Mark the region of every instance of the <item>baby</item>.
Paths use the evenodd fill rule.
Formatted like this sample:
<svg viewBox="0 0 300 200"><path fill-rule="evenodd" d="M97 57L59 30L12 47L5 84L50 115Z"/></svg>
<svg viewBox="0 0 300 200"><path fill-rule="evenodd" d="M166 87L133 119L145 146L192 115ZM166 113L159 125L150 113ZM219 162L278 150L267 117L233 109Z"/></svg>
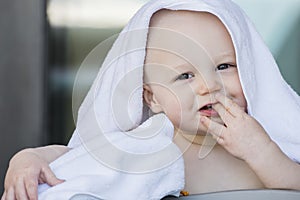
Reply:
<svg viewBox="0 0 300 200"><path fill-rule="evenodd" d="M174 141L184 151L186 185L185 189L193 194L215 191L238 189L262 188L265 186L245 161L248 157L249 150L245 151L237 151L228 147L230 153L226 151L227 135L224 124L229 128L240 129L237 134L241 131L245 131L243 127L234 125L233 117L246 115L245 111L247 104L239 80L234 48L230 36L221 21L213 15L205 12L175 11L161 10L152 17L150 26L158 29L150 30L147 50L145 70L144 98L151 110L155 113L164 112L175 126L176 134ZM204 159L198 159L199 145L211 146L212 150ZM204 137L207 131L213 135L221 145L213 146L215 143L209 137ZM266 135L260 139L264 147L271 141ZM177 34L182 34L187 38L192 38L195 45L189 45L186 39ZM179 55L172 53L186 48L189 53ZM168 38L177 39L175 44L168 44ZM191 138L193 142L185 152L185 147L191 142L185 138ZM239 139L242 141L232 141L240 145L246 137ZM173 34L168 31L166 35L161 30L173 30ZM212 130L208 130L210 122ZM250 145L256 146L256 142ZM244 161L236 158L236 157L244 159ZM250 123L246 121L242 124ZM197 134L195 138L191 137Z"/></svg>
<svg viewBox="0 0 300 200"><path fill-rule="evenodd" d="M232 38L233 33L229 31L217 16L209 12L191 11L184 9L160 9L151 16L146 52L144 70L143 99L153 114L164 113L172 123L174 127L173 141L181 150L185 168L185 184L183 189L192 194L229 190L269 188L294 189L300 190L300 166L285 155L264 129L253 117L248 114L249 103L240 79L240 69L254 66L239 66L237 60L237 51ZM48 164L68 151L68 147L60 146L50 146L33 149L22 150L12 158L5 180L5 192L2 199L37 199L37 183L47 183L52 186L57 185L64 181L56 178L49 168ZM188 3L193 1L182 1Z"/></svg>

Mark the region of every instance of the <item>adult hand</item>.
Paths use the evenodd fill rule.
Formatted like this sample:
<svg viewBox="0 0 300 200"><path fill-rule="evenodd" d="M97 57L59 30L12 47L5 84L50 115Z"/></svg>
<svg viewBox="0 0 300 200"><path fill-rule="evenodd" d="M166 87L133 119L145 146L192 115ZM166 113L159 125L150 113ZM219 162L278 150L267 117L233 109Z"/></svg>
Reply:
<svg viewBox="0 0 300 200"><path fill-rule="evenodd" d="M217 104L213 105L213 109L216 110L224 123L225 124L221 124L214 121L205 116L201 117L201 121L207 128L209 133L212 134L219 144L225 148L230 154L246 161L253 159L261 152L272 142L270 138L267 134L264 129L254 118L250 116L237 104L232 100L225 96L221 94L217 94L215 97L218 102Z"/></svg>
<svg viewBox="0 0 300 200"><path fill-rule="evenodd" d="M58 179L53 173L49 167L49 163L45 159L41 158L38 154L34 152L34 149L26 149L19 152L11 159L7 173L5 179L5 190L2 196L1 200L13 200L17 199L28 200L38 200L37 192L37 188L39 183L46 183L52 186L56 185L63 182L63 180Z"/></svg>

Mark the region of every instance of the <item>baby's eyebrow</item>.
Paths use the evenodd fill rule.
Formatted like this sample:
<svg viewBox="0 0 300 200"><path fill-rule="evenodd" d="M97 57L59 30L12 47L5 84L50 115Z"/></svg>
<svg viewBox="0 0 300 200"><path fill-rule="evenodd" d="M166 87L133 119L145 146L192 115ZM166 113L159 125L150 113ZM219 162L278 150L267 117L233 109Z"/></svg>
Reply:
<svg viewBox="0 0 300 200"><path fill-rule="evenodd" d="M194 68L194 66L192 64L188 63L185 63L181 64L174 66L175 71L176 69L189 68Z"/></svg>
<svg viewBox="0 0 300 200"><path fill-rule="evenodd" d="M219 62L223 62L221 61L227 60L232 61L233 57L235 60L235 52L233 51L229 51L227 52L223 52L217 55L216 55L212 58L214 62L218 63Z"/></svg>

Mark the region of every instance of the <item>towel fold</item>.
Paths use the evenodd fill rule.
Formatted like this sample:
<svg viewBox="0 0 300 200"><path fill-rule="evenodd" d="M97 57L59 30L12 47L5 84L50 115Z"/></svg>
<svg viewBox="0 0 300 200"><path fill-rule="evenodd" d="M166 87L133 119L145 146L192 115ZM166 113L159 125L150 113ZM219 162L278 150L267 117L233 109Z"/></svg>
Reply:
<svg viewBox="0 0 300 200"><path fill-rule="evenodd" d="M279 146L285 154L295 161L300 162L300 133L300 124L297 119L300 115L300 98L283 79L271 54L248 18L240 8L230 0L155 0L149 2L138 11L122 31L109 52L92 86L79 110L76 129L69 143L69 147L75 148L52 163L51 167L58 176L67 180L65 183L51 188L44 186L39 187L39 199L55 199L68 198L75 194L81 193L92 194L100 198L111 199L159 199L168 194L177 194L184 184L183 162L181 157L175 159L180 154L172 141L173 130L164 127L170 127L169 122L164 115L159 115L163 122L151 127L146 120L147 128L139 127L149 131L145 136L137 129L138 134L128 134L140 125L144 120L149 118L149 110L143 106L142 90L143 76L143 67L149 22L152 15L157 11L161 9L200 11L212 13L220 19L228 30L233 41L241 84L247 101L248 113L260 122L270 136ZM146 156L141 160L136 154ZM152 127L156 135L150 135ZM158 160L150 159L156 156ZM161 153L161 158L156 152Z"/></svg>
<svg viewBox="0 0 300 200"><path fill-rule="evenodd" d="M73 149L58 159L51 163L50 167L55 172L56 176L67 181L52 188L45 184L39 186L39 199L55 200L58 199L68 199L77 194L90 194L101 199L159 199L165 196L170 195L178 196L180 191L184 185L184 175L183 160L181 156L181 152L172 141L173 126L164 114L158 114L149 119L136 129L128 132L112 132L107 135L100 135L92 140L86 141L85 145L81 145Z"/></svg>

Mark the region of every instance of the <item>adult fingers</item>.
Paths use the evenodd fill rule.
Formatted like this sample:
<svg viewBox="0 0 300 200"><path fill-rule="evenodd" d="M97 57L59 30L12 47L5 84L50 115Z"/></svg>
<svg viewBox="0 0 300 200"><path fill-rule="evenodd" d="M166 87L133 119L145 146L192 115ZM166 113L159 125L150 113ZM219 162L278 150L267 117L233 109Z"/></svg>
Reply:
<svg viewBox="0 0 300 200"><path fill-rule="evenodd" d="M42 179L43 182L49 184L50 186L54 186L56 185L64 182L64 180L58 179L53 172L49 167L44 167L46 168L43 168L41 173Z"/></svg>
<svg viewBox="0 0 300 200"><path fill-rule="evenodd" d="M4 191L4 193L2 195L1 200L5 200L6 198L6 191Z"/></svg>
<svg viewBox="0 0 300 200"><path fill-rule="evenodd" d="M226 111L230 113L234 116L237 116L245 112L244 111L238 104L237 104L232 100L224 95L219 93L218 92L215 96L215 98L219 103L223 105Z"/></svg>
<svg viewBox="0 0 300 200"><path fill-rule="evenodd" d="M28 200L27 194L25 188L24 184L23 179L18 179L18 180L16 184L15 190L14 190L16 198L16 199L20 200L18 199L23 200Z"/></svg>
<svg viewBox="0 0 300 200"><path fill-rule="evenodd" d="M9 188L7 191L6 195L6 199L4 200L16 200L14 190L13 188Z"/></svg>
<svg viewBox="0 0 300 200"><path fill-rule="evenodd" d="M37 190L38 184L37 180L34 179L34 176L33 178L26 182L25 181L25 186L27 193L28 198L31 200L36 200L38 199Z"/></svg>
<svg viewBox="0 0 300 200"><path fill-rule="evenodd" d="M217 141L219 143L223 141L223 135L226 129L226 127L218 123L213 121L207 117L203 116L201 116L200 120L204 126L208 129L208 131Z"/></svg>

